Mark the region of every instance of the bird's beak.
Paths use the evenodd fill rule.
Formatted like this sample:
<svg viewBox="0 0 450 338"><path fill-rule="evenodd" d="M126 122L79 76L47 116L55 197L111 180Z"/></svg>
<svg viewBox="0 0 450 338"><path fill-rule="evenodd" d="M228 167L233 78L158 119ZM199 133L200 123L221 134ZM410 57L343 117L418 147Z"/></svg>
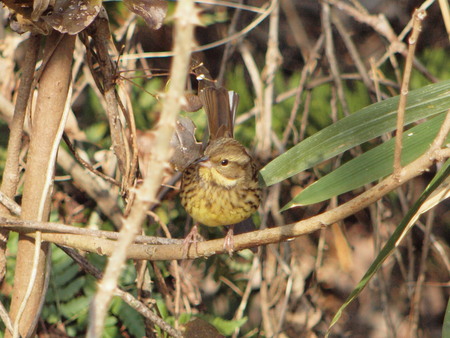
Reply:
<svg viewBox="0 0 450 338"><path fill-rule="evenodd" d="M210 161L208 156L203 156L195 161L194 163L196 163L203 167L211 168L211 161Z"/></svg>

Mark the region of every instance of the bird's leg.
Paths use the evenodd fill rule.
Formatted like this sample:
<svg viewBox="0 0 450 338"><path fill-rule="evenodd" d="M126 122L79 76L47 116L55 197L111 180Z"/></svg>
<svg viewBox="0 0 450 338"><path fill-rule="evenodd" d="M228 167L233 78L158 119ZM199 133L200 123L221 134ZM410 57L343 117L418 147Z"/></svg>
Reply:
<svg viewBox="0 0 450 338"><path fill-rule="evenodd" d="M227 251L230 257L233 255L234 249L234 224L229 226L228 227L228 231L225 237L224 242L223 248Z"/></svg>
<svg viewBox="0 0 450 338"><path fill-rule="evenodd" d="M194 225L188 235L185 237L183 245L183 258L188 258L187 256L190 245L193 244L195 245L195 250L198 251L197 249L197 245L199 241L203 241L204 240L199 233L197 224L194 224Z"/></svg>

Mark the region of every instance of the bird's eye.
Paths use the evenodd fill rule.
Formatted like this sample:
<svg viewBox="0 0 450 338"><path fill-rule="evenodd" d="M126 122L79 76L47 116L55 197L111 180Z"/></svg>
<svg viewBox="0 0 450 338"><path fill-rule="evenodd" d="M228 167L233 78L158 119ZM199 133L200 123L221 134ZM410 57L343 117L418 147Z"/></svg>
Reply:
<svg viewBox="0 0 450 338"><path fill-rule="evenodd" d="M221 165L223 166L227 166L229 162L227 159L225 159L221 161Z"/></svg>

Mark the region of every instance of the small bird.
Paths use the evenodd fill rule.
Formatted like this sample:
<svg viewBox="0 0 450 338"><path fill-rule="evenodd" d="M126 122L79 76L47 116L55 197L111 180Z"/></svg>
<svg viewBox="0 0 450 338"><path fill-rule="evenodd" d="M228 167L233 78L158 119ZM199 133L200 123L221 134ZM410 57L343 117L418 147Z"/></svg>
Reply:
<svg viewBox="0 0 450 338"><path fill-rule="evenodd" d="M258 172L256 164L243 145L233 138L233 130L234 118L231 112L228 93L224 88L206 87L200 94L207 112L210 137L210 141L204 152L204 156L196 160L185 169L182 176L182 182L180 192L181 202L183 206L196 222L209 226L230 226L225 239L224 247L231 255L233 251L233 226L247 219L258 209L261 198L261 192L258 182ZM187 243L197 236L197 226L195 225L186 239Z"/></svg>

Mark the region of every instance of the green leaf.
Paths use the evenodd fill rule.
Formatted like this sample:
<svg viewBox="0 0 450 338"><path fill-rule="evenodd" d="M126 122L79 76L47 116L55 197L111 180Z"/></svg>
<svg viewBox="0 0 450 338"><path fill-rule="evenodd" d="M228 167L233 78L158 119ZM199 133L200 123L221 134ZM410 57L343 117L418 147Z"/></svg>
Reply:
<svg viewBox="0 0 450 338"><path fill-rule="evenodd" d="M115 304L111 305L111 312L118 317L125 326L130 334L134 337L145 337L145 326L144 321L141 315L137 311L132 308L126 303L119 298L115 298Z"/></svg>
<svg viewBox="0 0 450 338"><path fill-rule="evenodd" d="M231 336L237 328L241 327L243 325L247 322L247 317L245 317L239 320L226 320L222 318L218 317L215 317L210 323L221 333L226 336Z"/></svg>
<svg viewBox="0 0 450 338"><path fill-rule="evenodd" d="M376 147L339 167L339 168L310 185L299 194L280 211L284 211L292 207L317 203L330 198L362 186L392 173L393 169L393 157L395 145L395 137L379 146ZM416 159L427 150L437 133L445 117L445 113L410 129L403 135L402 166L407 165Z"/></svg>
<svg viewBox="0 0 450 338"><path fill-rule="evenodd" d="M88 297L86 297L82 296L74 299L66 303L61 304L61 313L67 318L71 319L83 313L88 311L89 303L90 301Z"/></svg>
<svg viewBox="0 0 450 338"><path fill-rule="evenodd" d="M59 268L52 275L53 279L53 283L54 282L56 287L61 287L65 285L70 281L74 279L79 272L80 271L79 266L73 263L73 260L71 265L62 270ZM61 265L65 265L65 262L64 264Z"/></svg>
<svg viewBox="0 0 450 338"><path fill-rule="evenodd" d="M105 324L104 329L102 334L102 338L114 338L120 336L120 334L117 325L117 319L113 316L108 316L105 321Z"/></svg>
<svg viewBox="0 0 450 338"><path fill-rule="evenodd" d="M84 276L80 276L80 277L74 280L68 284L63 288L59 290L58 289L59 296L59 300L62 301L67 301L75 297L76 293L77 295L84 285L86 280Z"/></svg>
<svg viewBox="0 0 450 338"><path fill-rule="evenodd" d="M279 182L315 165L351 148L395 129L399 96L368 106L322 130L298 144L266 165L260 172L262 183L269 186ZM447 110L450 106L450 81L448 80L409 92L407 107L405 113L405 125L423 118L429 117Z"/></svg>
<svg viewBox="0 0 450 338"><path fill-rule="evenodd" d="M328 334L332 327L340 318L343 312L346 308L362 291L366 286L385 260L389 257L396 247L396 243L405 235L405 231L409 230L407 227L410 221L415 215L422 205L427 199L450 175L450 160L447 160L440 170L436 174L433 179L423 192L419 198L408 212L379 253L361 280L344 303L338 310L333 318L328 330Z"/></svg>

